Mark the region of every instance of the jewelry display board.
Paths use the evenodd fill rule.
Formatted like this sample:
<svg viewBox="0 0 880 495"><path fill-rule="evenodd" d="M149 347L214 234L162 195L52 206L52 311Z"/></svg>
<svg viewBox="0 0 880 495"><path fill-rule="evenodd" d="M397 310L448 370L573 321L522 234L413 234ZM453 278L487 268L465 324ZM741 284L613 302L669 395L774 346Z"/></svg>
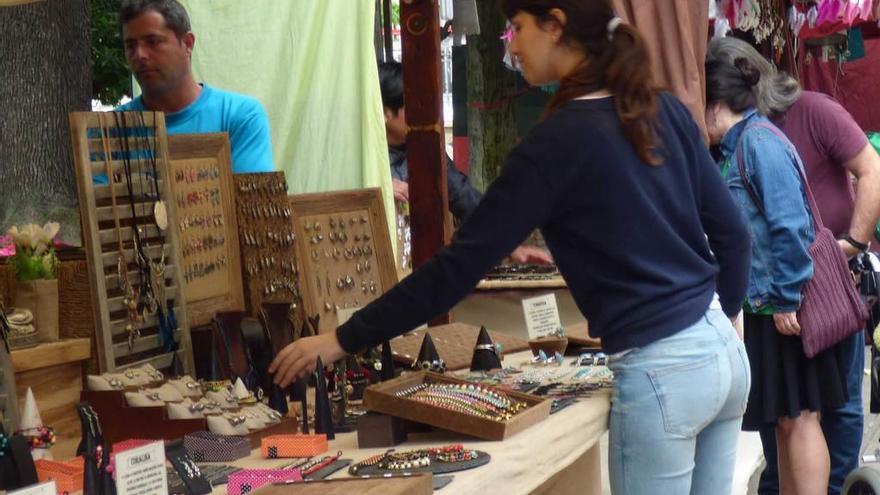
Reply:
<svg viewBox="0 0 880 495"><path fill-rule="evenodd" d="M319 332L331 331L339 325L338 313L343 310L360 308L377 298L397 282L397 276L382 198L379 188L296 195L289 197L294 220L297 248L302 266L303 301L308 315L321 314Z"/></svg>
<svg viewBox="0 0 880 495"><path fill-rule="evenodd" d="M181 245L181 264L185 286L184 293L190 327L209 324L217 311L241 311L245 309L241 272L241 263L229 141L226 133L167 136L172 180L172 193L177 206L177 227Z"/></svg>
<svg viewBox="0 0 880 495"><path fill-rule="evenodd" d="M98 361L101 372L113 371L120 367L138 367L148 363L157 369L168 369L177 355L185 373L193 373L192 353L180 265L180 246L176 229L168 227L176 222L176 203L172 197L164 114L152 112L73 112L70 121L85 248L87 255L96 333Z"/></svg>
<svg viewBox="0 0 880 495"><path fill-rule="evenodd" d="M416 399L408 392L428 386L438 385L443 387L464 386L463 392L474 392L474 383L435 373L423 371L405 374L397 378L370 386L365 391L363 403L365 409L382 413L454 432L468 435L487 440L503 440L547 418L551 407L551 401L530 395L512 391L503 391L488 387L480 386L476 392L488 390L495 394L496 400L492 405L497 409L499 396L523 407L504 419L497 419L478 415L470 411L468 404L475 402L460 398L445 399L449 395L441 395L438 401L451 400L452 405L448 407Z"/></svg>
<svg viewBox="0 0 880 495"><path fill-rule="evenodd" d="M451 324L435 326L428 330L440 357L445 363L448 370L466 369L470 366L479 333L479 327L456 322ZM420 329L395 338L390 341L393 356L395 360L411 367L417 360L426 329ZM527 341L513 337L503 333L489 330L493 343L500 344L504 353L509 353L525 350L529 348Z"/></svg>
<svg viewBox="0 0 880 495"><path fill-rule="evenodd" d="M291 303L294 310L302 300L298 276L300 270L295 253L295 234L292 225L291 209L288 204L287 185L283 172L239 174L233 176L236 193L239 235L242 257L242 267L248 312L255 315L263 302Z"/></svg>

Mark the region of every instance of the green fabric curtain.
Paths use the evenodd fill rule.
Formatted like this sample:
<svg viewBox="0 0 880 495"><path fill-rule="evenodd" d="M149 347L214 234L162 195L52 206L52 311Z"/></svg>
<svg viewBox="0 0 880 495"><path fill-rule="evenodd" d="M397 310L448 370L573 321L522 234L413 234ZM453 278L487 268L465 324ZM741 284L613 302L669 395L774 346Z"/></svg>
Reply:
<svg viewBox="0 0 880 495"><path fill-rule="evenodd" d="M261 101L269 114L275 163L285 173L292 193L316 192L381 186L389 225L394 240L394 205L374 46L374 2L359 0L304 0L288 1L266 0L181 0L189 14L196 40L193 56L193 68L196 78L213 86L253 96Z"/></svg>

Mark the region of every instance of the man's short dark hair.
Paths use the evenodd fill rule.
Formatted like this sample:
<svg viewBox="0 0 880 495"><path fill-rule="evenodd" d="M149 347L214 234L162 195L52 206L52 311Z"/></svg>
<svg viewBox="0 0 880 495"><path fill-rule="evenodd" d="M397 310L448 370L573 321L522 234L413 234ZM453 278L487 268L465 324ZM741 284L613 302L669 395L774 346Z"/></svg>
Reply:
<svg viewBox="0 0 880 495"><path fill-rule="evenodd" d="M120 29L125 25L134 19L148 12L153 11L159 13L164 19L167 27L173 31L180 40L191 29L190 20L184 7L176 0L125 0L119 12L118 19Z"/></svg>
<svg viewBox="0 0 880 495"><path fill-rule="evenodd" d="M397 113L404 105L403 76L402 71L402 64L395 61L384 62L379 64L379 74L381 94L383 106Z"/></svg>

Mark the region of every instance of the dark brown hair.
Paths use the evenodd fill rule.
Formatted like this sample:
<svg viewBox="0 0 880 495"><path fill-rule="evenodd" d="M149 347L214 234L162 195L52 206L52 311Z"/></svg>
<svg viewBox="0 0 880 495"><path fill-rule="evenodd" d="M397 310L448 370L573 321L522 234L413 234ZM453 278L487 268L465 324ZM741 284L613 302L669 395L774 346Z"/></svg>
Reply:
<svg viewBox="0 0 880 495"><path fill-rule="evenodd" d="M718 59L711 60L706 63L706 88L707 104L719 102L726 104L734 113L742 113L748 109L756 107L758 102L758 90L757 86L761 78L761 73L745 57L739 57L730 62Z"/></svg>
<svg viewBox="0 0 880 495"><path fill-rule="evenodd" d="M136 18L151 11L159 13L164 19L167 27L173 31L178 39L182 39L185 34L191 30L190 20L184 7L176 0L125 0L122 5L118 14L118 18L120 29L127 24Z"/></svg>
<svg viewBox="0 0 880 495"><path fill-rule="evenodd" d="M658 91L653 82L650 58L643 40L634 28L626 24L621 24L609 35L608 23L616 16L609 0L501 0L502 9L507 17L511 18L521 11L534 16L539 24L558 21L549 13L553 9L558 9L565 13L567 19L562 34L562 41L582 48L589 58L584 63L561 80L559 89L551 100L545 112L548 116L570 101L585 94L605 88L613 94L617 114L621 121L626 138L634 147L642 160L652 165L659 165L662 161L658 152L660 147L657 132L657 107Z"/></svg>

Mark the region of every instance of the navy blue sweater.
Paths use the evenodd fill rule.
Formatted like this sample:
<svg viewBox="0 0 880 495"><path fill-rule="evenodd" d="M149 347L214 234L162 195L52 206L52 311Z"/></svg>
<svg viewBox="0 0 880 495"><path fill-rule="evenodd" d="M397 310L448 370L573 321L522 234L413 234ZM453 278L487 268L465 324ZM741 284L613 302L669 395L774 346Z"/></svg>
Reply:
<svg viewBox="0 0 880 495"><path fill-rule="evenodd" d="M525 239L536 228L540 228L577 305L589 321L591 336L601 337L606 351L617 352L650 343L689 327L706 312L716 290L726 315L737 315L745 295L749 272L750 240L744 217L731 197L689 111L675 98L664 93L659 100L659 130L665 162L655 167L642 162L624 135L611 98L572 101L533 129L508 156L502 172L448 246L381 297L353 315L349 321L336 330L341 346L348 352L355 352L403 333L443 313L472 291L483 275Z"/></svg>

